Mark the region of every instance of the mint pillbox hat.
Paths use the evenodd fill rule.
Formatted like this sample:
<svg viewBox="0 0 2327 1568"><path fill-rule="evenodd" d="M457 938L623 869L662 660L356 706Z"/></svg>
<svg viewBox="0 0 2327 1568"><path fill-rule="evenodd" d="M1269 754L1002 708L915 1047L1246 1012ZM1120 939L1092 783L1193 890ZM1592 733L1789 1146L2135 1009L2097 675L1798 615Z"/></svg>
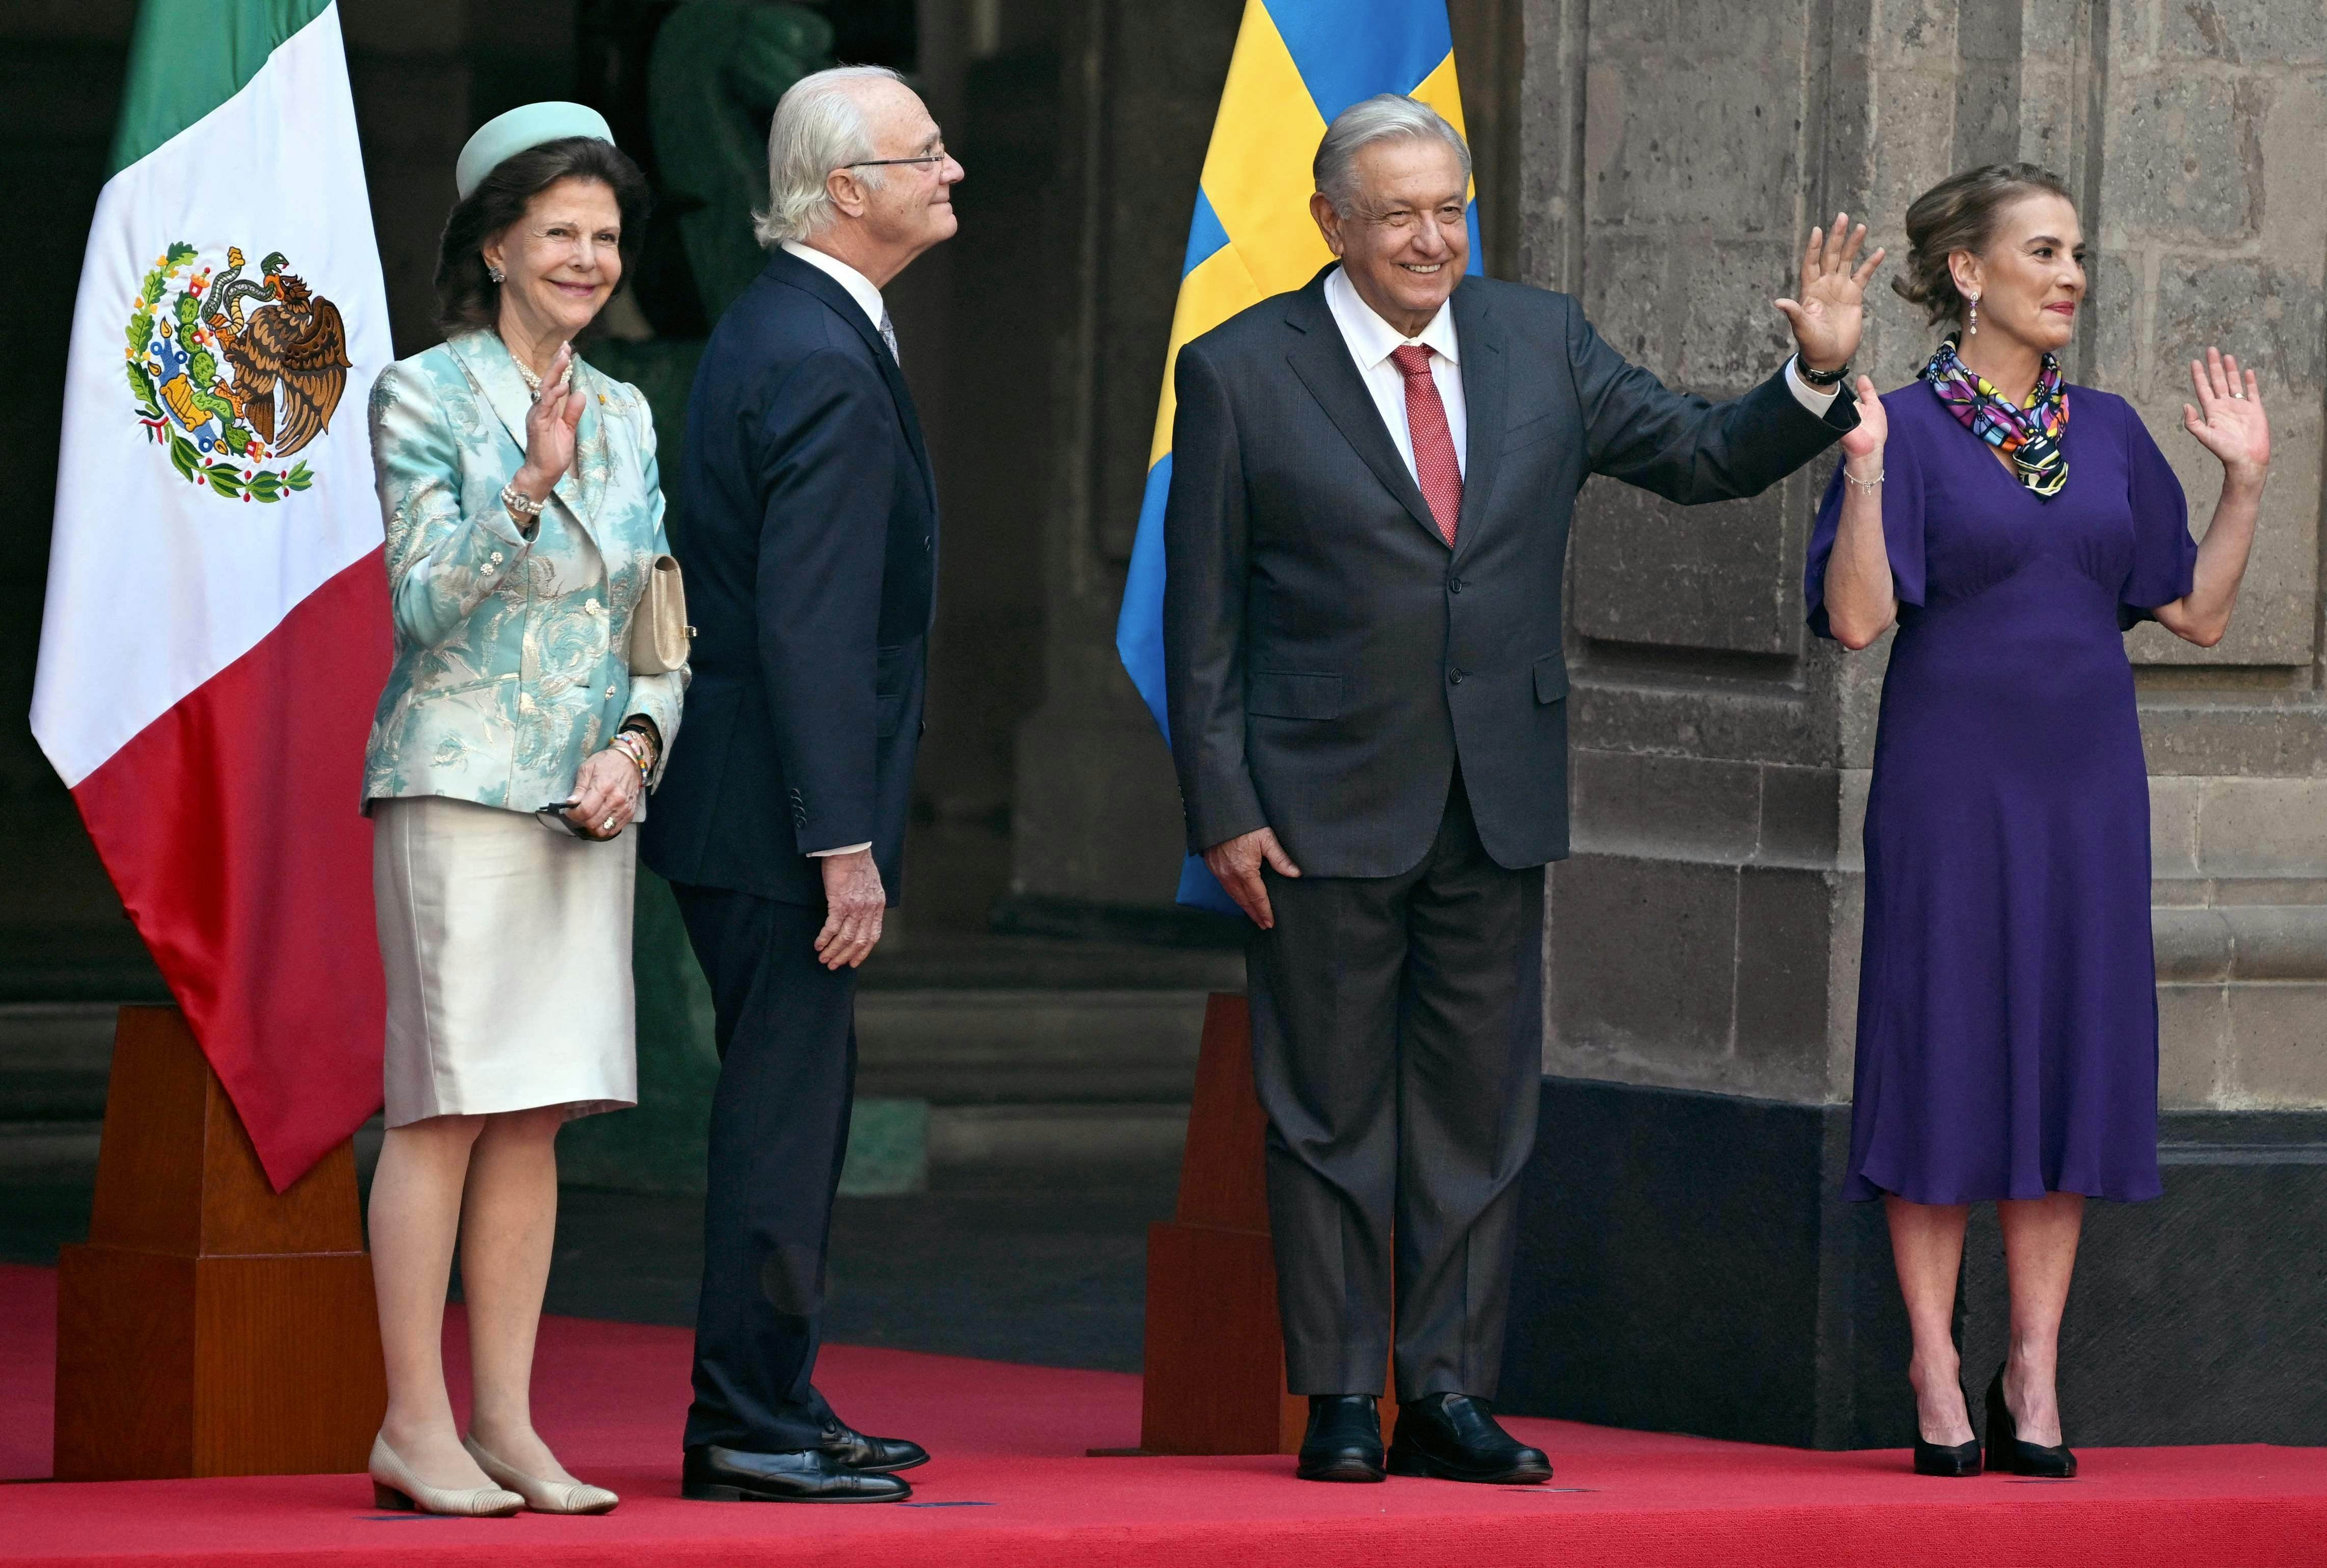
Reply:
<svg viewBox="0 0 2327 1568"><path fill-rule="evenodd" d="M463 146L456 163L456 188L459 199L465 201L497 166L513 155L547 143L571 137L591 137L614 144L610 126L599 112L583 104L563 101L547 101L526 105L500 115L478 129Z"/></svg>

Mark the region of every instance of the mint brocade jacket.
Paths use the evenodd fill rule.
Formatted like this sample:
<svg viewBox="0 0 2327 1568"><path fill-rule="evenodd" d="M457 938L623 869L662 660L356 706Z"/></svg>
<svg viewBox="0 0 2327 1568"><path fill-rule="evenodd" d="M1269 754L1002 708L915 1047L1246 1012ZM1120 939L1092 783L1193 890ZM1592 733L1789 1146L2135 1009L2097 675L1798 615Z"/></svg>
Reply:
<svg viewBox="0 0 2327 1568"><path fill-rule="evenodd" d="M661 734L665 760L677 740L687 671L635 677L627 666L631 623L655 557L668 551L651 414L640 393L576 360L573 384L586 396L573 462L528 542L499 498L522 464L526 415L533 400L512 357L494 332L466 333L387 368L376 381L369 408L377 485L385 518L394 658L367 743L364 800L433 795L527 812L568 798L579 767L634 713L650 718Z"/></svg>

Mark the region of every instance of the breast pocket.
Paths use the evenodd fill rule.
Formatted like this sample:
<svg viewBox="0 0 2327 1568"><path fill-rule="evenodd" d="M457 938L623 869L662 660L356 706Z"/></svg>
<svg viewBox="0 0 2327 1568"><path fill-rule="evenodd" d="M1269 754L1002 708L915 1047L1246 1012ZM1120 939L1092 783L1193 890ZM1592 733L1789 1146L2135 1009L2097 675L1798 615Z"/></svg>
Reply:
<svg viewBox="0 0 2327 1568"><path fill-rule="evenodd" d="M1555 410L1525 420L1506 429L1502 450L1506 454L1546 441L1573 427L1562 411Z"/></svg>
<svg viewBox="0 0 2327 1568"><path fill-rule="evenodd" d="M1327 720L1340 716L1343 706L1342 677L1333 674L1265 671L1254 671L1248 678L1247 712L1251 715L1305 720Z"/></svg>

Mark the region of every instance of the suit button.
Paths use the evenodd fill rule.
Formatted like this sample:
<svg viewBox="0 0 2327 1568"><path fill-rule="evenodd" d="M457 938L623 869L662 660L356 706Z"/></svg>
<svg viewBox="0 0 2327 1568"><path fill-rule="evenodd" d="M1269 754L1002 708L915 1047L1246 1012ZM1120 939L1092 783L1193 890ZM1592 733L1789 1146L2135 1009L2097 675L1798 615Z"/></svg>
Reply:
<svg viewBox="0 0 2327 1568"><path fill-rule="evenodd" d="M1456 667L1449 672L1449 684L1454 686L1461 685L1469 672Z"/></svg>
<svg viewBox="0 0 2327 1568"><path fill-rule="evenodd" d="M1450 580L1448 583L1448 589L1450 593L1458 594L1463 591L1465 584L1463 579L1457 577Z"/></svg>

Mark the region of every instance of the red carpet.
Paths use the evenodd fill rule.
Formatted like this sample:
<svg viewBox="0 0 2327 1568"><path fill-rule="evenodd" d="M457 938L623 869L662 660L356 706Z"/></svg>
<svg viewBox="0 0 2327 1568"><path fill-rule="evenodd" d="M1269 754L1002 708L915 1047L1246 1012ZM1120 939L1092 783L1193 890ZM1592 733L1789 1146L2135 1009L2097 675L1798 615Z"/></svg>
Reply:
<svg viewBox="0 0 2327 1568"><path fill-rule="evenodd" d="M544 1325L537 1377L538 1421L575 1471L624 1493L621 1509L602 1519L441 1520L376 1514L360 1477L248 1478L230 1480L0 1486L0 1562L292 1567L400 1562L434 1568L563 1566L958 1564L997 1568L1376 1568L1539 1563L1566 1568L1743 1568L1762 1564L1919 1568L2089 1568L2133 1563L2222 1568L2327 1563L2327 1451L2251 1447L2087 1451L2078 1481L1924 1480L1907 1472L1903 1453L1809 1453L1532 1420L1510 1424L1553 1453L1560 1489L1485 1489L1414 1479L1360 1488L1296 1484L1289 1459L1089 1459L1083 1449L1136 1441L1137 1379L835 1346L818 1380L854 1422L923 1440L939 1457L913 1474L914 1506L837 1507L688 1504L677 1497L677 1432L687 1395L687 1336L680 1330L553 1319ZM54 1277L49 1270L0 1267L0 1476L39 1477L48 1470Z"/></svg>

